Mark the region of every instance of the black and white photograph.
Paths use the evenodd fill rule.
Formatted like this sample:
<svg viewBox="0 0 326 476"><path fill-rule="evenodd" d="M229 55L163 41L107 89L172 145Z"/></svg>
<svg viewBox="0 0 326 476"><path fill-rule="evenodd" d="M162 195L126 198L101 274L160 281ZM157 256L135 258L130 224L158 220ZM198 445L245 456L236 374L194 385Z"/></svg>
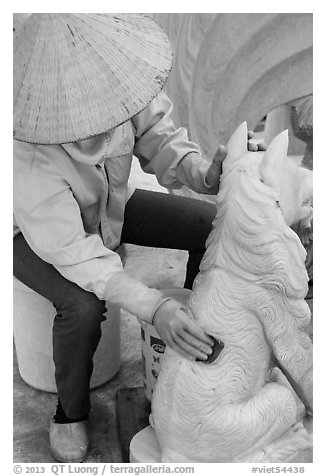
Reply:
<svg viewBox="0 0 326 476"><path fill-rule="evenodd" d="M146 12L164 5L132 5L141 13L20 13L18 8L11 14L13 33L13 164L12 168L13 228L13 304L12 308L13 360L13 473L88 474L175 472L194 474L314 473L313 440L313 160L313 6L299 3L282 12L274 9L233 12L211 5L216 12ZM106 9L120 9L119 4L107 5Z"/></svg>

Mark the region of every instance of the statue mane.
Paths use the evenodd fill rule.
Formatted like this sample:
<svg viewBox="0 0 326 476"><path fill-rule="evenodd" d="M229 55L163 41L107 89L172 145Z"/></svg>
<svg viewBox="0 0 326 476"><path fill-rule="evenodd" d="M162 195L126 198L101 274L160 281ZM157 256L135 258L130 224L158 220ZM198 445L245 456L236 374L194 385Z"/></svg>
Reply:
<svg viewBox="0 0 326 476"><path fill-rule="evenodd" d="M290 298L304 298L307 292L307 273L304 265L306 252L295 232L286 224L274 190L261 180L258 170L258 161L249 157L238 160L233 168L222 174L220 189L216 199L217 213L213 223L213 227L206 243L207 248L200 267L200 271L204 272L213 267L218 267L239 277Z"/></svg>

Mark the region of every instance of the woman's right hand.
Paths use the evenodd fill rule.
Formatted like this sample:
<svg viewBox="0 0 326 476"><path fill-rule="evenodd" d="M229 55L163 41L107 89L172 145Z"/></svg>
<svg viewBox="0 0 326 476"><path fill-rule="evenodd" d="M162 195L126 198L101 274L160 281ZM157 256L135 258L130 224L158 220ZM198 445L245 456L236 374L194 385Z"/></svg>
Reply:
<svg viewBox="0 0 326 476"><path fill-rule="evenodd" d="M192 360L196 359L205 361L212 352L212 347L214 340L206 334L199 324L195 321L187 311L187 309L174 299L168 299L158 308L154 315L153 323L158 333L166 345L170 347L181 355Z"/></svg>

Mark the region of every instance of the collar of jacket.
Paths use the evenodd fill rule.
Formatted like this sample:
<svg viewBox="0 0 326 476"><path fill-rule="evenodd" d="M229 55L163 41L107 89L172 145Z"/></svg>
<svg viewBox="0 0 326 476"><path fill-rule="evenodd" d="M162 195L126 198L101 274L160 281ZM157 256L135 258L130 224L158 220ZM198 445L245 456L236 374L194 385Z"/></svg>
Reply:
<svg viewBox="0 0 326 476"><path fill-rule="evenodd" d="M119 156L128 153L132 150L134 143L134 135L132 125L130 121L127 122L116 128L111 131L106 132L87 139L71 143L63 144L61 146L69 155L73 159L84 164L95 165L101 165L109 157Z"/></svg>

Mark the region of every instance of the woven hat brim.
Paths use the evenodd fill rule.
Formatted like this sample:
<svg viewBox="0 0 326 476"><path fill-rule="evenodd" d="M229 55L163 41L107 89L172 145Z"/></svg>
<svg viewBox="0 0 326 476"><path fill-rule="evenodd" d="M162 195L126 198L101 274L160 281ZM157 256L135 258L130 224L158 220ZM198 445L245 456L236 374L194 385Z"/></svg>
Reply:
<svg viewBox="0 0 326 476"><path fill-rule="evenodd" d="M172 54L167 37L158 25L146 15L140 14L34 14L26 20L15 39L14 50L14 138L26 142L42 144L58 144L72 142L91 137L116 127L129 119L146 107L161 90L168 76L172 63Z"/></svg>

